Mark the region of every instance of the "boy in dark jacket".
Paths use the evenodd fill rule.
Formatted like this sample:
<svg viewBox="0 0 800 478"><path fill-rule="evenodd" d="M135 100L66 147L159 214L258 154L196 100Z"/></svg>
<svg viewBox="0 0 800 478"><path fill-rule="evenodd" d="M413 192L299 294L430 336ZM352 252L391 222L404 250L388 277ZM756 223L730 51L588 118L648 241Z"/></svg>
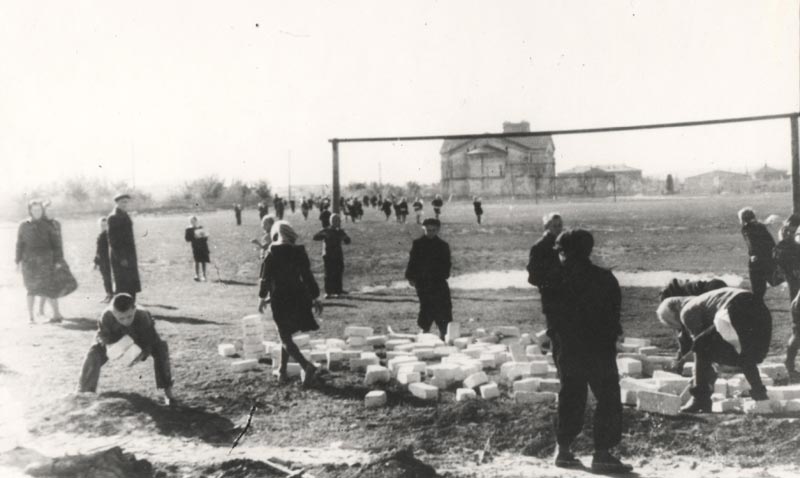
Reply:
<svg viewBox="0 0 800 478"><path fill-rule="evenodd" d="M773 251L775 242L765 225L757 221L754 211L750 208L742 208L738 214L742 227L742 234L748 249L749 260L748 265L749 276L753 295L759 300L763 300L768 282L772 280L775 266L773 258Z"/></svg>
<svg viewBox="0 0 800 478"><path fill-rule="evenodd" d="M342 244L351 244L351 239L341 227L341 220L339 214L332 214L330 227L321 230L313 236L313 240L318 241L323 241L323 251L322 251L325 275L324 282L326 298L331 298L345 293L343 289L343 280L344 264Z"/></svg>
<svg viewBox="0 0 800 478"><path fill-rule="evenodd" d="M100 271L103 281L104 288L106 295L102 302L107 304L113 296L113 288L111 266L109 254L108 233L108 229L107 218L101 217L99 220L101 231L96 240L96 254L94 260L94 268Z"/></svg>
<svg viewBox="0 0 800 478"><path fill-rule="evenodd" d="M447 330L447 324L452 321L452 305L450 291L447 281L450 275L451 265L450 249L448 243L439 238L440 221L428 217L423 223L424 235L413 242L405 275L411 286L415 288L420 302L420 309L417 323L424 332L429 332L432 324L436 323L440 333L440 337L444 340Z"/></svg>

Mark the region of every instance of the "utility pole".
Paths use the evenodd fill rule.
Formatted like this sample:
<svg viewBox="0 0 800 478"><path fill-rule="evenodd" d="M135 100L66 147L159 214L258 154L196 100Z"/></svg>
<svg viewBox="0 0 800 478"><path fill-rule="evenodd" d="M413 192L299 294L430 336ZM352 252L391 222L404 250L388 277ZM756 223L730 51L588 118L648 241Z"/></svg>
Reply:
<svg viewBox="0 0 800 478"><path fill-rule="evenodd" d="M332 205L333 213L339 213L340 209L339 205L340 199L339 169L339 154L338 150L339 140L337 139L330 140L332 146L333 168L332 200L333 204Z"/></svg>

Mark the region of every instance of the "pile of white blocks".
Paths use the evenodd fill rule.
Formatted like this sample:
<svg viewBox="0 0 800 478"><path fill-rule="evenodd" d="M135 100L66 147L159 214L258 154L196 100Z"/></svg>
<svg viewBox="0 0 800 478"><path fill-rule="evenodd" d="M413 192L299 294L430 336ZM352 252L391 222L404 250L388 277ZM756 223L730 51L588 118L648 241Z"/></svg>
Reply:
<svg viewBox="0 0 800 478"><path fill-rule="evenodd" d="M241 321L242 327L242 346L243 350L242 357L247 360L252 359L258 360L266 354L266 350L264 344L264 322L260 314L255 314L244 317Z"/></svg>

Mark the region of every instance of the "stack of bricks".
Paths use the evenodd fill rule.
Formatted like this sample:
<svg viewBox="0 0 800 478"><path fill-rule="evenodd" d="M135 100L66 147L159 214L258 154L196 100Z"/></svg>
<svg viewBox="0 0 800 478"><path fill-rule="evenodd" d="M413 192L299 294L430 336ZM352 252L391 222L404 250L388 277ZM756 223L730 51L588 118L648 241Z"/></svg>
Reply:
<svg viewBox="0 0 800 478"><path fill-rule="evenodd" d="M263 357L266 353L264 342L264 329L261 315L250 315L245 317L241 320L242 328L243 350L242 357L246 360L255 359L256 361Z"/></svg>

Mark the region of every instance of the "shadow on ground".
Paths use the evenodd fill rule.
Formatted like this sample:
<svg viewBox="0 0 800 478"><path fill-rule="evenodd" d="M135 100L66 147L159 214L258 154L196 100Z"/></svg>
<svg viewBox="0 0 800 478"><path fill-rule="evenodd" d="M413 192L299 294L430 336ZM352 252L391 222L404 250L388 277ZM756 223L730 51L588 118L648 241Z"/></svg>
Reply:
<svg viewBox="0 0 800 478"><path fill-rule="evenodd" d="M254 282L245 282L234 280L220 279L222 280L217 280L213 282L224 284L223 285L245 286L255 286L258 284Z"/></svg>
<svg viewBox="0 0 800 478"><path fill-rule="evenodd" d="M219 322L191 317L183 316L152 315L155 320L167 322L175 324L200 325L220 325Z"/></svg>
<svg viewBox="0 0 800 478"><path fill-rule="evenodd" d="M179 405L171 407L160 404L151 399L135 393L123 392L108 392L100 395L100 398L111 398L122 399L128 402L133 411L145 413L150 416L161 433L167 435L176 435L191 438L198 438L206 442L214 444L230 444L240 431L229 419L199 407L194 407Z"/></svg>
<svg viewBox="0 0 800 478"><path fill-rule="evenodd" d="M85 331L97 330L98 326L98 322L97 319L83 318L67 318L60 324L61 328L70 330Z"/></svg>

